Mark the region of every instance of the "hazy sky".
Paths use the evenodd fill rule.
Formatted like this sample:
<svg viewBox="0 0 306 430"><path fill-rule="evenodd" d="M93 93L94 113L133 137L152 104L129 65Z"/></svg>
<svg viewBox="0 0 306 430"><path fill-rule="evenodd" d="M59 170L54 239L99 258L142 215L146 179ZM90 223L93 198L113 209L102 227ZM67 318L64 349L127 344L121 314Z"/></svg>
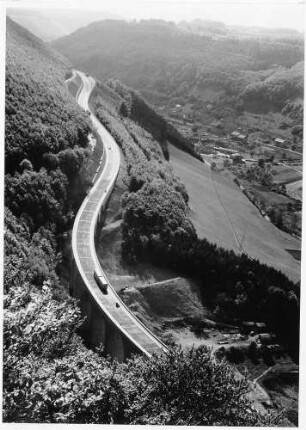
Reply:
<svg viewBox="0 0 306 430"><path fill-rule="evenodd" d="M67 7L73 7L91 9L100 9L118 14L125 18L131 19L152 18L158 18L175 21L186 20L190 20L198 18L216 20L222 21L228 24L239 25L253 25L269 27L294 28L303 31L304 25L304 19L305 5L304 1L296 0L191 0L187 1L167 0L49 0L13 0L5 2L9 6L21 7L20 6L63 8Z"/></svg>

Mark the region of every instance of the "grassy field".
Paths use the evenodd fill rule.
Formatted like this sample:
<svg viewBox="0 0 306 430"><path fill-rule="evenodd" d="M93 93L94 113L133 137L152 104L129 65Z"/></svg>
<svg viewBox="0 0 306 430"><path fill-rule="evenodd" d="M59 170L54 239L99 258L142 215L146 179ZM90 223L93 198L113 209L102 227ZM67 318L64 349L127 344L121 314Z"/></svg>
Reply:
<svg viewBox="0 0 306 430"><path fill-rule="evenodd" d="M286 191L288 194L289 195L296 199L301 200L302 200L302 180L300 180L286 185Z"/></svg>
<svg viewBox="0 0 306 430"><path fill-rule="evenodd" d="M300 264L287 250L300 250L301 242L297 239L281 231L262 217L257 209L247 198L234 183L218 174L211 171L208 166L169 144L170 160L176 174L184 181L190 198L191 218L199 236L227 249L231 249L237 252L244 252L253 258L257 258L263 263L270 265L283 272L291 279L295 281L300 280Z"/></svg>
<svg viewBox="0 0 306 430"><path fill-rule="evenodd" d="M301 180L302 179L302 175L298 170L301 168L293 168L295 169L289 168L281 165L279 166L273 167L272 171L273 175L273 182L276 184L283 184Z"/></svg>
<svg viewBox="0 0 306 430"><path fill-rule="evenodd" d="M269 188L261 185L252 185L251 189L255 196L256 196L261 199L264 203L266 207L274 205L286 205L289 203L294 203L294 200L284 195L276 193L276 192L269 190Z"/></svg>

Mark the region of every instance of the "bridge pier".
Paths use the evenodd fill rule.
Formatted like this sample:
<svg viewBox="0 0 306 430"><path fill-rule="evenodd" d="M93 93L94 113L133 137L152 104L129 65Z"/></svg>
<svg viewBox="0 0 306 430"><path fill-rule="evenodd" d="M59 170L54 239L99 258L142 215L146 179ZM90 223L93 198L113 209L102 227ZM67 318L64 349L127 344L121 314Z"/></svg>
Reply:
<svg viewBox="0 0 306 430"><path fill-rule="evenodd" d="M112 357L116 357L117 360L121 362L126 358L126 354L124 342L121 335L119 331L114 328L110 329L108 333L109 333L108 338L106 345L106 353Z"/></svg>
<svg viewBox="0 0 306 430"><path fill-rule="evenodd" d="M81 333L86 343L91 347L97 347L103 345L105 354L117 359L118 361L122 361L132 355L139 352L128 339L124 337L121 333L105 315L91 296L82 278L77 269L74 259L71 264L70 279L70 295L79 301L82 317L86 317L81 329Z"/></svg>

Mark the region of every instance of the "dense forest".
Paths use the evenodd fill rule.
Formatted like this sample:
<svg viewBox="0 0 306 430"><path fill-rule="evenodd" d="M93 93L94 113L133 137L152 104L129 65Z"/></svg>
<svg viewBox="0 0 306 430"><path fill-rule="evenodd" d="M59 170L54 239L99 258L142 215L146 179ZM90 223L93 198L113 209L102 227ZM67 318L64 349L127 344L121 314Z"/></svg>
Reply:
<svg viewBox="0 0 306 430"><path fill-rule="evenodd" d="M242 38L230 33L217 37L216 33L208 35L186 30L184 26L157 20L135 22L113 21L109 20L94 23L54 42L54 46L67 56L75 65L103 81L109 78L116 78L138 90L148 99L158 105L181 103L191 103L197 111L205 109L205 100L217 102L221 107L225 104L230 107L265 112L270 109L280 111L288 100L303 96L303 60L304 56L303 39L298 34L294 37L272 38L266 35ZM266 96L258 103L258 92ZM295 68L296 63L301 63Z"/></svg>
<svg viewBox="0 0 306 430"><path fill-rule="evenodd" d="M6 165L5 186L5 226L3 356L3 418L5 422L46 423L174 424L205 425L277 425L280 419L262 415L255 410L246 394L250 388L248 379L237 380L232 368L211 356L211 351L205 348L183 352L175 349L165 356L148 359L134 357L121 364L103 355L103 347L94 352L86 348L78 333L83 321L78 305L68 294L59 274L63 234L70 230L75 211L85 191L84 171L89 153L87 149L87 135L90 128L86 114L80 110L64 86L66 73L70 66L38 39L8 19L7 25L6 124L5 160ZM183 185L174 175L164 160L162 150L149 133L126 118L116 136L119 141L122 134L131 139L124 150L130 158L131 190L135 195L143 186L140 180L141 165L147 170L145 181L148 191L153 181L152 190L160 188L163 180L169 197L175 203L178 214L169 219L178 235L194 236L194 229L186 217L188 198ZM108 112L109 124L114 117ZM162 213L162 222L169 217ZM175 236L171 240L175 248ZM139 161L139 170L134 164Z"/></svg>
<svg viewBox="0 0 306 430"><path fill-rule="evenodd" d="M101 84L97 87L93 103L97 117L108 129L122 148L127 163L128 181L128 193L123 196L124 219L123 232L124 241L123 246L123 253L126 259L134 260L138 255L140 249L153 248L161 243L161 247L169 249L169 255L175 255L181 249L189 250L196 236L194 227L188 217L188 196L184 184L174 174L170 165L165 160L160 142L154 139L153 135L162 134L163 128L157 127L155 122L148 120L148 109L137 110L138 98L136 94L128 88L119 83L111 81L107 86ZM135 218L130 210L129 206L135 210ZM139 124L146 124L147 130L143 129ZM156 114L152 110L152 116L154 120ZM145 106L144 100L140 99L141 103ZM112 96L107 101L107 94ZM138 124L131 119L138 119ZM143 117L140 112L144 112Z"/></svg>
<svg viewBox="0 0 306 430"><path fill-rule="evenodd" d="M110 81L107 86L100 85L94 97L94 108L99 119L107 127L121 147L127 161L128 183L128 192L122 197L123 215L123 232L122 255L127 262L134 262L140 259L154 262L159 265L170 266L183 276L194 277L200 286L203 300L211 306L217 318L227 322L250 320L263 321L278 335L280 341L287 346L296 360L298 356L299 334L299 286L288 279L284 274L253 259L244 254L238 255L231 251L227 251L203 239L198 239L195 230L188 217L188 197L184 188L174 176L167 162L163 159L158 143L152 141L153 137L145 136L143 131L132 122L131 117L140 124L144 121L140 110L136 118L132 113L131 95L133 91L121 84ZM125 108L122 114L122 107L124 103L130 104L129 109Z"/></svg>

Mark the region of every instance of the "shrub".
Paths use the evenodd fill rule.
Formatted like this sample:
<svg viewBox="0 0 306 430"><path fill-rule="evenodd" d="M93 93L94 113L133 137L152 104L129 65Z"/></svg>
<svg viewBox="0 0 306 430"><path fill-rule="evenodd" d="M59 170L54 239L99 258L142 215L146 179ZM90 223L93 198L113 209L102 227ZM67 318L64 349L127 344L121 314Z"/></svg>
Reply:
<svg viewBox="0 0 306 430"><path fill-rule="evenodd" d="M237 364L243 362L245 357L243 351L238 347L231 346L226 352L226 358L231 362Z"/></svg>

